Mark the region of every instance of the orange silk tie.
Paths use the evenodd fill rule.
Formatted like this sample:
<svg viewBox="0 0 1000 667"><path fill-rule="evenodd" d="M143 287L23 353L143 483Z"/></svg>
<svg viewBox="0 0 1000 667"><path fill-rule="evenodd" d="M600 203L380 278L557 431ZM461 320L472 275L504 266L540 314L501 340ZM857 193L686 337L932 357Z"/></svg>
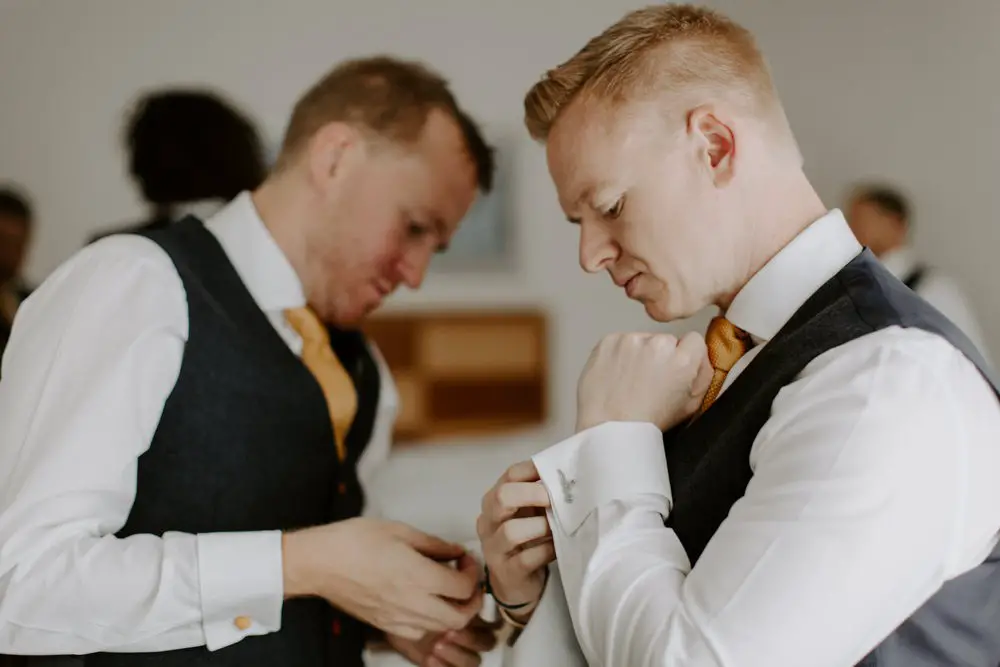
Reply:
<svg viewBox="0 0 1000 667"><path fill-rule="evenodd" d="M358 400L357 392L352 380L331 347L328 331L311 308L303 307L284 311L286 320L302 339L303 343L301 359L320 385L326 400L333 426L338 458L342 463L346 457L345 437L357 412Z"/></svg>
<svg viewBox="0 0 1000 667"><path fill-rule="evenodd" d="M717 316L710 322L706 335L706 344L708 352L708 357L714 371L709 388L703 400L699 413L705 412L719 396L727 375L734 365L747 351L752 345L751 336L721 316Z"/></svg>

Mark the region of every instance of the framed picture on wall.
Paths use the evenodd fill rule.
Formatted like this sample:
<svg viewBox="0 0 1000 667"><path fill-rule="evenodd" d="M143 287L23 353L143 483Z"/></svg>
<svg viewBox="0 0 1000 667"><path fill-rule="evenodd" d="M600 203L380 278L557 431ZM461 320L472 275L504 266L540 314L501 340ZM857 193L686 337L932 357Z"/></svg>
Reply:
<svg viewBox="0 0 1000 667"><path fill-rule="evenodd" d="M437 273L474 272L500 272L512 270L515 263L514 250L511 179L509 166L511 142L493 139L491 144L495 147L496 171L491 193L479 193L476 200L451 241L448 251L434 258L429 271Z"/></svg>

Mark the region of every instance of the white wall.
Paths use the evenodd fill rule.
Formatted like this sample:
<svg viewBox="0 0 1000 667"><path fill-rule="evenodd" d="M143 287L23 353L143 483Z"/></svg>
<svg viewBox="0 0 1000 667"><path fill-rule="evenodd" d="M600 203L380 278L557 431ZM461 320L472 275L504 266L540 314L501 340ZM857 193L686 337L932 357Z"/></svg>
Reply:
<svg viewBox="0 0 1000 667"><path fill-rule="evenodd" d="M254 113L271 139L277 140L295 96L340 58L385 51L424 59L449 76L463 102L494 132L517 136L517 212L522 271L514 278L433 279L421 294L400 296L398 303L542 303L553 311L554 429L563 430L572 423L575 380L590 348L603 332L648 325L640 308L622 298L605 277L584 277L576 266L575 232L561 220L540 150L529 142L520 127L521 100L529 84L623 12L645 3L626 0L538 0L499 3L482 0L289 0L285 2L159 0L0 0L0 179L17 179L36 195L42 224L29 270L40 278L77 248L89 230L141 214L137 199L125 178L118 132L123 110L141 88L176 83L204 83L218 86ZM891 176L913 192L918 211L919 245L929 259L952 271L968 287L995 350L1000 348L1000 310L991 296L992 266L1000 231L994 223L1000 156L1000 77L990 70L1000 59L1000 4L994 0L959 0L951 4L928 0L730 0L713 2L756 31L770 59L816 184L833 205L849 180L862 175Z"/></svg>

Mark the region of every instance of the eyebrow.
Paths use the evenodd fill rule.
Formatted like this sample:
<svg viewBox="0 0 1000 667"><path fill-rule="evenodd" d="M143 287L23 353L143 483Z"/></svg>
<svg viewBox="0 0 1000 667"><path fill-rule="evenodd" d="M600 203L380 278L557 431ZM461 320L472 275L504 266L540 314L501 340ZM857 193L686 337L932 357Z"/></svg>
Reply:
<svg viewBox="0 0 1000 667"><path fill-rule="evenodd" d="M587 186L574 201L574 205L578 206L583 202L591 198L595 188L592 186ZM567 221L571 224L577 225L581 224L581 218L577 217L567 216Z"/></svg>

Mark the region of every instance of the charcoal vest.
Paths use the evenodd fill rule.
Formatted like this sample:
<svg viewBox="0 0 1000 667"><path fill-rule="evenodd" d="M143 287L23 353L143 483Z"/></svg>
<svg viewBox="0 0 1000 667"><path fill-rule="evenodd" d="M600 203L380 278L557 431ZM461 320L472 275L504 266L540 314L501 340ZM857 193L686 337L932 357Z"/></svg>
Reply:
<svg viewBox="0 0 1000 667"><path fill-rule="evenodd" d="M364 499L355 468L373 430L380 389L378 367L361 333L331 329L331 344L358 389L358 411L346 438L348 456L342 464L338 461L330 416L321 388L253 299L215 237L196 218L187 218L166 228L142 233L168 253L182 280L188 303L189 333L177 382L166 402L150 448L138 459L137 496L119 537L175 531L194 533L282 530L318 525L360 515ZM28 658L30 667L62 665L84 667L359 667L368 627L338 612L321 599L297 599L284 602L280 632L249 637L213 653L202 647L155 653L110 653L75 656Z"/></svg>
<svg viewBox="0 0 1000 667"><path fill-rule="evenodd" d="M968 339L949 321L890 274L866 249L812 295L700 419L664 433L664 442L674 502L667 524L676 532L693 566L735 503L743 496L751 479L750 452L756 436L770 416L771 407L779 391L794 380L812 360L827 351L865 335L892 326L919 328L944 338L970 359L998 391L992 372ZM1000 664L1000 546L981 565L947 583L859 663L862 667L994 667ZM809 665L809 656L802 656L802 665Z"/></svg>

